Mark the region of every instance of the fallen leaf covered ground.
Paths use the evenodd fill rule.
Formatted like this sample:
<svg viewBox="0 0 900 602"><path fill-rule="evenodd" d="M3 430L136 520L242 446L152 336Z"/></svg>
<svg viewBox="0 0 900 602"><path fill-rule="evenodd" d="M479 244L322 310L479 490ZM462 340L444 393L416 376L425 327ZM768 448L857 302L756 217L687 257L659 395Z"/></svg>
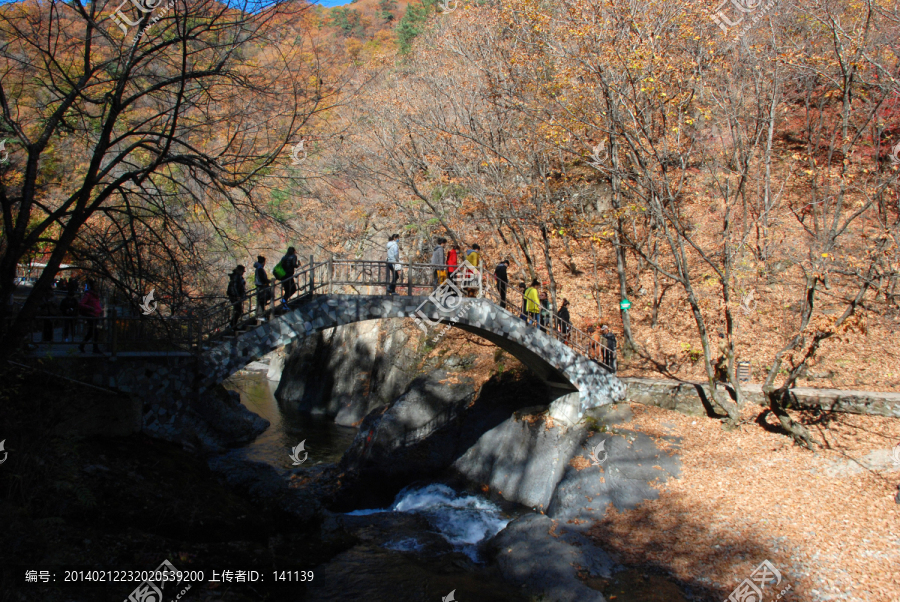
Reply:
<svg viewBox="0 0 900 602"><path fill-rule="evenodd" d="M767 559L782 573L782 583L765 589L763 600L802 601L846 600L872 602L900 602L900 506L894 499L900 479L900 468L889 455L900 440L900 421L888 418L834 413L815 418L796 415L828 444L815 452L791 445L790 439L776 431L772 417L766 427L755 422L761 408L747 405L741 415L748 422L736 430L726 432L716 420L688 416L654 407L630 404L634 417L632 426L658 439L660 447L674 447L661 437L682 437L677 447L683 462L683 475L661 485L660 497L623 512L611 507L590 532L601 546L619 556L619 561L655 566L686 582L702 584L711 590L724 592L723 599Z"/></svg>

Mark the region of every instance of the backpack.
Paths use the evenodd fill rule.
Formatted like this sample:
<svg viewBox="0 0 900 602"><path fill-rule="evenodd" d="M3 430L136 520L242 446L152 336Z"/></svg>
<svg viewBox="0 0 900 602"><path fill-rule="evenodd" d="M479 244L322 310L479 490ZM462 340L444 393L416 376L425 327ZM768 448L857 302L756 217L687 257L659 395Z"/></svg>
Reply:
<svg viewBox="0 0 900 602"><path fill-rule="evenodd" d="M233 273L230 277L229 283L226 292L226 294L229 299L233 299L238 297L235 280L235 276Z"/></svg>
<svg viewBox="0 0 900 602"><path fill-rule="evenodd" d="M277 281L283 280L287 275L287 274L280 261L273 269L273 275Z"/></svg>

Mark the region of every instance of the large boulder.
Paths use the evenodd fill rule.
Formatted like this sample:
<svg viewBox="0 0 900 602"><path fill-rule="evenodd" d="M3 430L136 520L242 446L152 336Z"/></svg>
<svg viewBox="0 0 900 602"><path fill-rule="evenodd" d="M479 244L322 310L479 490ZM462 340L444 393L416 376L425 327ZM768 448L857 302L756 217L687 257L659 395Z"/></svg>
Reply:
<svg viewBox="0 0 900 602"><path fill-rule="evenodd" d="M570 459L580 452L580 446L587 433L584 425L567 429L559 426L549 427L541 415L517 413L498 426L487 432L454 463L453 467L469 479L478 483L484 483L499 491L504 498L538 509L547 508Z"/></svg>
<svg viewBox="0 0 900 602"><path fill-rule="evenodd" d="M533 594L539 595L548 602L606 602L606 598L599 592L585 585L579 578L579 570L586 576L610 579L615 564L604 551L592 544L589 539L564 527L544 515L526 515L513 521L490 541L488 545L504 578L525 587Z"/></svg>
<svg viewBox="0 0 900 602"><path fill-rule="evenodd" d="M676 457L660 450L652 439L643 434L622 428L632 417L627 407L606 406L589 410L590 429L586 420L569 427L557 424L542 413L519 412L486 433L454 463L453 467L467 478L495 489L505 498L546 512L551 516L567 520L577 518L591 521L602 517L609 502L621 509L632 508L641 501L658 497L658 491L651 484L680 474L680 462Z"/></svg>

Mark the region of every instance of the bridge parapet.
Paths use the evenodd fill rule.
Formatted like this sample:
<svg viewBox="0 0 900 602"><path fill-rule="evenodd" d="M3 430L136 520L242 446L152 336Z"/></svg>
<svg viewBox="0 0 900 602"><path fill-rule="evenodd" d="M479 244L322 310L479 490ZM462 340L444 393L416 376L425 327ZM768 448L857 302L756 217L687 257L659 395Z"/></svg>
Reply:
<svg viewBox="0 0 900 602"><path fill-rule="evenodd" d="M448 314L440 311L427 296L319 295L307 300L292 311L262 324L238 337L218 342L200 356L200 390L211 387L258 358L297 339L311 335L326 329L356 322L379 319L415 318L420 311L432 321L448 321ZM579 390L582 410L624 399L625 388L619 380L601 365L588 359L556 337L533 326L484 298L467 299L464 311L455 315L454 326L485 338L511 353L562 394Z"/></svg>

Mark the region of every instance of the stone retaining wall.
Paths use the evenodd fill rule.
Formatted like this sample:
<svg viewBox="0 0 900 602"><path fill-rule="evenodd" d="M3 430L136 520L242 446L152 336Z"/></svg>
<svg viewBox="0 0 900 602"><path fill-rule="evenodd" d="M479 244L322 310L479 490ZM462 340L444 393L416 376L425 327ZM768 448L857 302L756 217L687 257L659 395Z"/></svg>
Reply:
<svg viewBox="0 0 900 602"><path fill-rule="evenodd" d="M900 393L808 388L793 388L789 393L792 407L813 409L900 418ZM660 380L630 377L619 377L626 387L626 400L678 411L690 415L702 416L707 415L709 392L708 385L694 382L669 380ZM760 384L745 384L741 389L749 402L767 406Z"/></svg>

